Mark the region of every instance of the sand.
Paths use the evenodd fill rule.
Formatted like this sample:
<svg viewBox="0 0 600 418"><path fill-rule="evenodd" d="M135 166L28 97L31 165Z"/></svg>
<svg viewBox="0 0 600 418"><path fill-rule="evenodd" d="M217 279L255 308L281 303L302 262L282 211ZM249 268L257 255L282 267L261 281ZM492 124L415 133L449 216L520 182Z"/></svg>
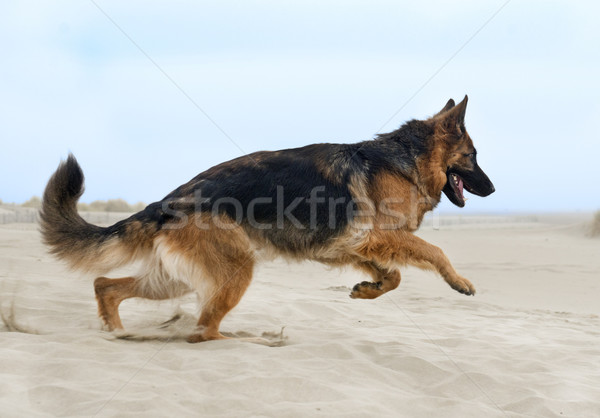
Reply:
<svg viewBox="0 0 600 418"><path fill-rule="evenodd" d="M600 417L600 240L586 237L581 227L582 215L570 216L452 216L430 219L418 235L443 248L459 272L474 282L478 292L473 298L454 293L436 274L406 267L400 288L372 301L349 299L349 288L366 277L352 270L330 270L316 263L289 263L279 260L261 265L245 298L225 320L221 330L246 336L264 336L273 346L233 340L188 345L180 336L192 328L197 309L193 296L166 302L128 300L121 307L123 322L134 340L120 339L102 329L96 310L91 278L67 271L62 264L46 254L35 223L7 223L0 226L0 306L5 322L0 324L0 416L261 416L286 417L309 416L504 417ZM177 313L180 319L163 328L159 327Z"/></svg>

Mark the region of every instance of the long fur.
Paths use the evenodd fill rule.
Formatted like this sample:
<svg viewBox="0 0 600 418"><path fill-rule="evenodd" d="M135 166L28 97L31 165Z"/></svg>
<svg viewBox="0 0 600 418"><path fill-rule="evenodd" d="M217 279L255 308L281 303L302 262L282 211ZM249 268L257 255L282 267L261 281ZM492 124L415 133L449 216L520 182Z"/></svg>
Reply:
<svg viewBox="0 0 600 418"><path fill-rule="evenodd" d="M84 175L74 156L69 154L68 159L60 164L56 171L49 180L43 196L42 207L40 213L40 227L44 243L50 248L50 252L68 263L71 268L84 271L102 274L131 262L142 254L143 239L133 243L133 235L138 234L137 238L149 238L147 233L140 237L140 230L132 227L131 220L123 221L109 227L100 227L87 222L77 213L77 203L84 190Z"/></svg>
<svg viewBox="0 0 600 418"><path fill-rule="evenodd" d="M397 130L357 144L314 144L299 148L250 154L210 168L143 210L109 227L92 226L78 215L76 205L83 191L84 175L72 154L58 168L49 181L44 194L41 212L41 233L51 252L75 269L101 274L134 261L141 261L142 268L137 275L119 279L97 278L95 284L100 314L110 329L122 328L118 310L119 302L130 297L165 299L195 290L204 300L197 333L188 339L193 342L224 337L218 331L221 320L240 300L251 280L258 250L299 260L310 259L334 266L351 265L372 276L373 282L357 283L350 296L354 298L374 298L397 287L401 281L398 267L409 264L436 270L453 289L468 295L476 293L473 285L456 272L442 251L411 234L419 227L425 213L436 207L443 192L458 206L464 205L463 186L472 193L485 197L494 191L493 185L477 164L473 143L463 126L467 97L457 106L451 99L438 114L426 120L411 120Z"/></svg>

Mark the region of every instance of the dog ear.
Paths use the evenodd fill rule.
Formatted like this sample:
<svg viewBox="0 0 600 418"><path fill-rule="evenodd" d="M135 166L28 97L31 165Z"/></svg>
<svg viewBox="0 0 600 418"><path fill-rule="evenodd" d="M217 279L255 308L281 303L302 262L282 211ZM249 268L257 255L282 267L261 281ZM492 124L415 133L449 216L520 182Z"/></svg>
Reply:
<svg viewBox="0 0 600 418"><path fill-rule="evenodd" d="M434 116L437 116L451 109L455 106L455 103L453 99L449 99L445 106Z"/></svg>
<svg viewBox="0 0 600 418"><path fill-rule="evenodd" d="M468 96L466 94L464 98L459 104L455 106L444 115L447 122L460 126L464 125L464 121L466 110L468 100Z"/></svg>
<svg viewBox="0 0 600 418"><path fill-rule="evenodd" d="M443 113L439 115L438 121L442 124L447 132L453 133L456 138L461 138L465 131L464 120L468 98L466 95L465 98L460 103Z"/></svg>

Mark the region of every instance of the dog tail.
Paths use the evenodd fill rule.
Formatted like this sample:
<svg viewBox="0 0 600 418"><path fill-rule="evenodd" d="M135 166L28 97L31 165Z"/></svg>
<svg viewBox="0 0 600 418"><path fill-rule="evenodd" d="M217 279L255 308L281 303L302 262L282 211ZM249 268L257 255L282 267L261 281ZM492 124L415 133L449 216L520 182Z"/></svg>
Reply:
<svg viewBox="0 0 600 418"><path fill-rule="evenodd" d="M67 160L61 163L48 182L43 197L42 207L40 213L40 229L44 243L50 248L50 252L67 263L72 269L103 274L113 269L134 261L152 248L153 234L159 229L155 223L143 223L139 216L142 212L108 227L101 227L87 223L78 213L76 205L84 190L84 175L74 156L70 154Z"/></svg>

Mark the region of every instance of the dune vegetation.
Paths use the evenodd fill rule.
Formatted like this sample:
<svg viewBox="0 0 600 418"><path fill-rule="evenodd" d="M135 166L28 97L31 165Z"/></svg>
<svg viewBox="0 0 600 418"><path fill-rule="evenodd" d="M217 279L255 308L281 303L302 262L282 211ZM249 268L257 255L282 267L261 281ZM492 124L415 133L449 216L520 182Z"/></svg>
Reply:
<svg viewBox="0 0 600 418"><path fill-rule="evenodd" d="M103 212L136 212L145 208L146 204L142 202L131 204L123 199L111 199L107 200L97 200L90 203L78 203L78 211ZM41 198L37 196L34 196L18 206L38 209L41 208ZM4 203L0 199L0 204Z"/></svg>
<svg viewBox="0 0 600 418"><path fill-rule="evenodd" d="M593 237L600 236L600 210L599 210L595 212L592 222L591 222L589 231L589 235Z"/></svg>

